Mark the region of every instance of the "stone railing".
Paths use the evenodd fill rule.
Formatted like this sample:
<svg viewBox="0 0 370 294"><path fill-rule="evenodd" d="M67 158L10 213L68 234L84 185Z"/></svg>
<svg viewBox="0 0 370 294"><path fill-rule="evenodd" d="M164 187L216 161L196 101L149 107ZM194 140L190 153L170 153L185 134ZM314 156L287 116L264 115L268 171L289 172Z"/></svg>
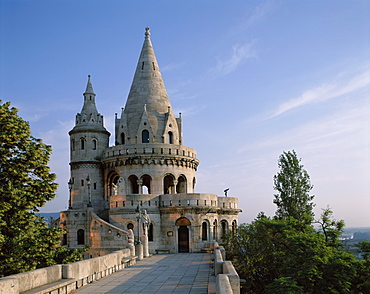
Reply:
<svg viewBox="0 0 370 294"><path fill-rule="evenodd" d="M94 281L111 274L126 267L136 263L136 256L130 256L130 249L123 249L118 251L102 256L89 259L69 264L58 265L9 276L0 279L0 293L13 294L33 294L54 293L67 294L74 290Z"/></svg>
<svg viewBox="0 0 370 294"><path fill-rule="evenodd" d="M214 257L214 273L216 277L216 294L240 294L240 280L239 276L234 267L231 261L225 261L226 252L223 246L219 246L215 242Z"/></svg>

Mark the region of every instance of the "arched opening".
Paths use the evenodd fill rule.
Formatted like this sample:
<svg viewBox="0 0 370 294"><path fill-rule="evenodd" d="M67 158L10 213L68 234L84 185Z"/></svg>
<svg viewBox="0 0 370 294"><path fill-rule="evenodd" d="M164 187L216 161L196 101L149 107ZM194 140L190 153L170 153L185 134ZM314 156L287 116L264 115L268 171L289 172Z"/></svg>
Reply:
<svg viewBox="0 0 370 294"><path fill-rule="evenodd" d="M83 245L85 244L85 240L84 231L83 229L79 229L77 232L77 245Z"/></svg>
<svg viewBox="0 0 370 294"><path fill-rule="evenodd" d="M187 193L186 188L186 177L183 175L182 175L178 178L178 182L176 186L176 193Z"/></svg>
<svg viewBox="0 0 370 294"><path fill-rule="evenodd" d="M94 139L92 141L92 150L96 150L97 148L97 141L98 140Z"/></svg>
<svg viewBox="0 0 370 294"><path fill-rule="evenodd" d="M193 191L194 193L196 183L196 179L194 176L193 181Z"/></svg>
<svg viewBox="0 0 370 294"><path fill-rule="evenodd" d="M153 230L154 228L153 223L150 223L148 229L148 241L153 241L154 239L154 234Z"/></svg>
<svg viewBox="0 0 370 294"><path fill-rule="evenodd" d="M121 136L121 144L125 144L125 134L122 132L120 136Z"/></svg>
<svg viewBox="0 0 370 294"><path fill-rule="evenodd" d="M233 220L232 225L232 230L233 234L235 234L237 230L237 224L236 220Z"/></svg>
<svg viewBox="0 0 370 294"><path fill-rule="evenodd" d="M189 230L188 226L192 225L189 219L185 217L182 217L178 219L175 224L177 226L179 226L178 231L178 252L180 253L189 252Z"/></svg>
<svg viewBox="0 0 370 294"><path fill-rule="evenodd" d="M228 224L226 220L222 220L221 223L221 239L225 239L224 238L226 235L228 231Z"/></svg>
<svg viewBox="0 0 370 294"><path fill-rule="evenodd" d="M217 220L215 220L213 224L213 240L215 240L216 242L217 238Z"/></svg>
<svg viewBox="0 0 370 294"><path fill-rule="evenodd" d="M170 130L168 133L168 144L173 144L173 134Z"/></svg>
<svg viewBox="0 0 370 294"><path fill-rule="evenodd" d="M170 174L164 177L164 194L173 194L175 193L174 184L174 176Z"/></svg>
<svg viewBox="0 0 370 294"><path fill-rule="evenodd" d="M208 239L208 225L206 221L205 220L202 224L202 241L207 241Z"/></svg>
<svg viewBox="0 0 370 294"><path fill-rule="evenodd" d="M134 175L131 175L128 179L130 190L130 194L139 194L139 187L137 181L138 181L138 177Z"/></svg>
<svg viewBox="0 0 370 294"><path fill-rule="evenodd" d="M113 173L115 174L110 175L109 180L109 196L118 195L119 193L119 185L118 181L119 179L119 175L117 173Z"/></svg>
<svg viewBox="0 0 370 294"><path fill-rule="evenodd" d="M142 194L150 194L151 192L151 180L152 180L150 176L148 175L144 175L141 177L142 183Z"/></svg>
<svg viewBox="0 0 370 294"><path fill-rule="evenodd" d="M73 140L71 140L71 150L74 151L75 151L75 141Z"/></svg>
<svg viewBox="0 0 370 294"><path fill-rule="evenodd" d="M83 138L81 138L80 143L81 150L84 150L85 148L85 139Z"/></svg>
<svg viewBox="0 0 370 294"><path fill-rule="evenodd" d="M133 230L134 226L134 224L132 223L128 223L127 226L128 231L129 229Z"/></svg>
<svg viewBox="0 0 370 294"><path fill-rule="evenodd" d="M142 143L149 143L149 131L147 130L143 130L142 133Z"/></svg>

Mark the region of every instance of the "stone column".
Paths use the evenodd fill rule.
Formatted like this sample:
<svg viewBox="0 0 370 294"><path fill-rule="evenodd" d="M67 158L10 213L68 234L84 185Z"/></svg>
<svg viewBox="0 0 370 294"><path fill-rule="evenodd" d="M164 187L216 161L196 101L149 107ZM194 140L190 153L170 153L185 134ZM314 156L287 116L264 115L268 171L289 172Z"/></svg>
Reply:
<svg viewBox="0 0 370 294"><path fill-rule="evenodd" d="M138 255L138 260L143 260L144 256L143 258L143 245L141 244L136 244L135 246L135 250L137 257Z"/></svg>
<svg viewBox="0 0 370 294"><path fill-rule="evenodd" d="M143 234L140 239L143 245L143 255L144 257L148 257L150 256L149 251L148 234L148 229L147 225L144 225L144 230Z"/></svg>
<svg viewBox="0 0 370 294"><path fill-rule="evenodd" d="M142 188L143 181L140 179L138 179L137 182L138 186L139 194L142 194L143 193Z"/></svg>

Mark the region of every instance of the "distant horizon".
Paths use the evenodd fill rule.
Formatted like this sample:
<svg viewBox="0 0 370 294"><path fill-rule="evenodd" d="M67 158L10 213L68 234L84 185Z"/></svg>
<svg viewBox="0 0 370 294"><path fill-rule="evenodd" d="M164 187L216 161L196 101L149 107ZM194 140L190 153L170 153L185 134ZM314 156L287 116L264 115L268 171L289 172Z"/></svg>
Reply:
<svg viewBox="0 0 370 294"><path fill-rule="evenodd" d="M1 25L0 30L0 99L19 109L19 115L30 123L33 136L52 146L53 152L49 166L57 176L58 189L56 198L41 208L41 212L62 211L68 207L69 153L69 131L73 128L76 114L81 111L87 76L91 75L98 110L104 117L105 128L112 133L110 145L114 144L114 115L124 107L144 39L145 26L151 27L151 39L174 113L182 112L184 145L195 149L200 163L197 173L196 191L223 196L223 190L230 187L229 196L239 198L239 223L250 223L261 211L273 216L275 209L273 202L273 177L276 173L279 155L284 151L295 149L312 180L316 219L321 213L321 209L330 207L336 220L343 219L348 226L357 227L361 224L370 224L370 151L370 17L370 1L241 1L155 1L88 1L48 1L42 0L26 1L14 0L0 2Z"/></svg>

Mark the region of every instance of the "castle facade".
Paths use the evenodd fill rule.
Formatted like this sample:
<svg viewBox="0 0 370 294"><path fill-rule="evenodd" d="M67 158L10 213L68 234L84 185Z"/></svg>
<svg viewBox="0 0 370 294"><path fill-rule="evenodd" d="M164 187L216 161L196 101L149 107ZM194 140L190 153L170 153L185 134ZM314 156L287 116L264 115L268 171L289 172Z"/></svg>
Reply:
<svg viewBox="0 0 370 294"><path fill-rule="evenodd" d="M209 241L221 242L224 235L237 226L239 209L237 198L225 196L221 197L213 194L195 193L196 173L199 163L195 149L183 145L182 122L181 113L177 118L172 109L150 38L150 30L146 27L145 38L126 104L120 115L115 117L115 146L109 146L110 133L104 126L103 116L98 112L95 102L96 96L89 75L81 112L77 114L74 128L70 132L70 169L71 177L69 182L70 194L68 210L60 212L60 226L67 231L63 239L63 244L70 248L79 248L89 245L88 255L96 256L129 246L132 242L144 244L144 256L163 250L171 253L186 252L200 252Z"/></svg>

